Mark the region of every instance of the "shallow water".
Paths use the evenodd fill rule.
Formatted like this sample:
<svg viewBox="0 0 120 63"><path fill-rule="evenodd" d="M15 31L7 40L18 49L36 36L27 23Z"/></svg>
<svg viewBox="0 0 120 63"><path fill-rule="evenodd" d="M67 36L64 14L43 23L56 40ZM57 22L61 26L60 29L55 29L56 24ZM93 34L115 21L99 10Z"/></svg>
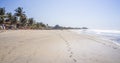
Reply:
<svg viewBox="0 0 120 63"><path fill-rule="evenodd" d="M120 34L118 33L101 33L98 35L102 35L102 36L107 38L113 41L120 43Z"/></svg>
<svg viewBox="0 0 120 63"><path fill-rule="evenodd" d="M116 42L120 43L120 30L88 30L87 32L94 34L100 35L106 38L108 38L108 39L113 41Z"/></svg>
<svg viewBox="0 0 120 63"><path fill-rule="evenodd" d="M115 42L116 42L120 43L120 30L94 30L96 29L92 30L94 29L90 29L88 30L75 30L75 32L80 33L93 34L102 36L106 38Z"/></svg>

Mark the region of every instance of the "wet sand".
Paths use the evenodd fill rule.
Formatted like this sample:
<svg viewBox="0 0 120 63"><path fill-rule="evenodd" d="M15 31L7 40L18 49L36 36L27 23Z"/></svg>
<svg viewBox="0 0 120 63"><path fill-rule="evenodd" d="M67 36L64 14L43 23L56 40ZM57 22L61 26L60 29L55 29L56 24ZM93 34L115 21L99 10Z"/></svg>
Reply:
<svg viewBox="0 0 120 63"><path fill-rule="evenodd" d="M96 36L82 34L78 34L74 32L66 30L12 30L14 31L10 30L12 31L7 31L0 33L0 63L120 63L120 46L119 46L112 42L105 40L102 39Z"/></svg>

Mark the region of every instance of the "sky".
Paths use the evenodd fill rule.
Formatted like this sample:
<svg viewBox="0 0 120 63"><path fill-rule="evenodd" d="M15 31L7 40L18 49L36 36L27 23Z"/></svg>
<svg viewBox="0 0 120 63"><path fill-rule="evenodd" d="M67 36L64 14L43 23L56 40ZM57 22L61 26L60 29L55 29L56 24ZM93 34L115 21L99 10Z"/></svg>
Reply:
<svg viewBox="0 0 120 63"><path fill-rule="evenodd" d="M14 9L15 10L18 7L23 7L23 9L26 13L26 14L29 18L32 17L36 20L36 21L45 23L50 25L53 26L57 24L58 24L62 26L80 27L87 27L91 29L115 29L120 30L120 0L0 0L0 7L5 7L6 11L9 12L15 13Z"/></svg>

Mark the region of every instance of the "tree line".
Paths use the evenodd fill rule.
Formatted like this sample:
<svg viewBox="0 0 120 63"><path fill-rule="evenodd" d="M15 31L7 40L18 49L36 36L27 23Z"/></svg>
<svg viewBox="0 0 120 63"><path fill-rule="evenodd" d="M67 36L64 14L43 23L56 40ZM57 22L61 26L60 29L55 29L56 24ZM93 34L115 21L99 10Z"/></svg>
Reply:
<svg viewBox="0 0 120 63"><path fill-rule="evenodd" d="M14 10L15 12L14 13L8 12L6 12L5 8L0 8L0 29L59 29L57 30L62 29L89 29L87 27L77 28L69 27L65 27L58 25L52 26L48 26L48 24L43 24L45 23L35 21L35 19L33 18L28 18L26 14L25 13L25 12L22 7L19 7Z"/></svg>
<svg viewBox="0 0 120 63"><path fill-rule="evenodd" d="M5 8L0 8L0 29L46 29L48 25L49 24L45 24L41 22L37 22L33 19L35 18L29 18L26 16L25 11L24 12L22 7L18 7L18 8L14 10L16 12L13 14L10 12L6 12Z"/></svg>

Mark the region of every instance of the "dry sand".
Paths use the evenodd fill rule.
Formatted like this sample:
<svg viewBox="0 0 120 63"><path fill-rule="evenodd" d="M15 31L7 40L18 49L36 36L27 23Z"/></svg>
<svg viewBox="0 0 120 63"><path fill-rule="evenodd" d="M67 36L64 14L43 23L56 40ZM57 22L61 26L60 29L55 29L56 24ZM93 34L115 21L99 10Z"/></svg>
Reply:
<svg viewBox="0 0 120 63"><path fill-rule="evenodd" d="M109 41L103 40L96 36L92 36L83 34L78 34L70 31L64 30L60 31L62 30L15 30L17 31L13 30L15 31L8 31L0 33L0 63L120 63L120 46L117 45Z"/></svg>

